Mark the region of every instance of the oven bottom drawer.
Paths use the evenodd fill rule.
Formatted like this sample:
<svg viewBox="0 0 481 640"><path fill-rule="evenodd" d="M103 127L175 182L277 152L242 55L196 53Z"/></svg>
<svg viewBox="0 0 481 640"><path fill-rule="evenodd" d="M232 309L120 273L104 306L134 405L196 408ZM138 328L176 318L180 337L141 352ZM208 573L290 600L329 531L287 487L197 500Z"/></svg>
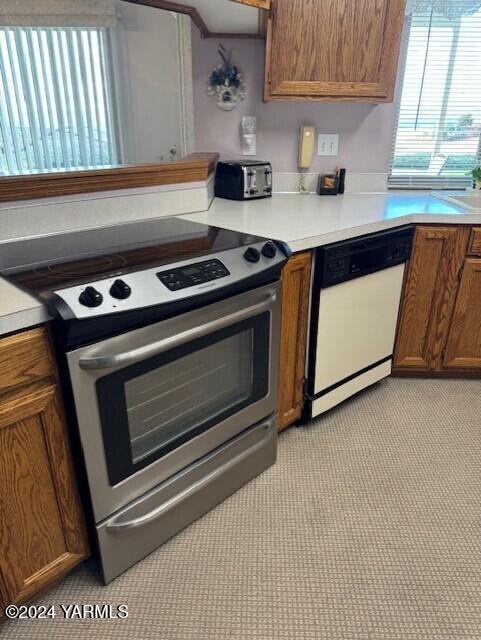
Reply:
<svg viewBox="0 0 481 640"><path fill-rule="evenodd" d="M271 418L251 428L163 483L119 512L113 517L96 526L100 556L104 579L107 584L123 572L226 498L275 462L277 451L277 440L276 417Z"/></svg>

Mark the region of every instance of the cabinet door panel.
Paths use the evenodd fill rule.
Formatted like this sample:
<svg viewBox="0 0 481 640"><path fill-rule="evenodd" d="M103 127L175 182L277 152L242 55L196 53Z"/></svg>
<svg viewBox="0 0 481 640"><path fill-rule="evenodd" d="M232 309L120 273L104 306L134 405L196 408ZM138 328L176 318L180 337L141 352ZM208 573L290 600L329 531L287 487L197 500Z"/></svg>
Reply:
<svg viewBox="0 0 481 640"><path fill-rule="evenodd" d="M468 254L472 255L481 256L481 227L475 227L472 232Z"/></svg>
<svg viewBox="0 0 481 640"><path fill-rule="evenodd" d="M404 19L405 0L308 0L276 0L271 12L268 29L266 64L266 99L278 99L282 97L345 100L351 99L377 102L392 101Z"/></svg>
<svg viewBox="0 0 481 640"><path fill-rule="evenodd" d="M55 384L0 404L0 527L2 534L0 541L0 574L3 579L5 594L9 602L23 602L64 574L87 555L87 545L80 505L76 490L61 408Z"/></svg>
<svg viewBox="0 0 481 640"><path fill-rule="evenodd" d="M445 369L475 369L481 371L481 259L467 259L465 265L454 312L443 364Z"/></svg>
<svg viewBox="0 0 481 640"><path fill-rule="evenodd" d="M293 423L301 417L303 402L305 364L311 270L311 254L307 252L293 256L284 269L282 277L282 319L280 357L279 404L279 426L281 430Z"/></svg>
<svg viewBox="0 0 481 640"><path fill-rule="evenodd" d="M456 227L417 227L413 251L407 275L396 344L394 367L395 371L414 370L427 372L440 368L442 361L442 353L446 343L455 300L459 284L458 275L463 264L469 236L469 229Z"/></svg>
<svg viewBox="0 0 481 640"><path fill-rule="evenodd" d="M19 387L32 384L45 379L52 375L54 368L47 336L44 329L38 328L13 335L0 340L0 398L15 391Z"/></svg>

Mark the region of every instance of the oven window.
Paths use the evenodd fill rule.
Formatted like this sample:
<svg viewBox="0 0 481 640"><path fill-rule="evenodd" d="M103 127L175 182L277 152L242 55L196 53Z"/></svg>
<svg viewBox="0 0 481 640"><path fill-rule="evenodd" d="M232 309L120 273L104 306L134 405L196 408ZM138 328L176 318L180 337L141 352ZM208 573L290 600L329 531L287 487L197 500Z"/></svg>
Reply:
<svg viewBox="0 0 481 640"><path fill-rule="evenodd" d="M126 382L125 391L132 459L136 463L176 440L195 430L203 423L211 420L252 397L254 384L253 371L253 330L249 329L180 358L157 369Z"/></svg>
<svg viewBox="0 0 481 640"><path fill-rule="evenodd" d="M110 374L96 381L97 397L110 482L114 485L155 461L205 431L268 395L269 386L270 313L265 313Z"/></svg>

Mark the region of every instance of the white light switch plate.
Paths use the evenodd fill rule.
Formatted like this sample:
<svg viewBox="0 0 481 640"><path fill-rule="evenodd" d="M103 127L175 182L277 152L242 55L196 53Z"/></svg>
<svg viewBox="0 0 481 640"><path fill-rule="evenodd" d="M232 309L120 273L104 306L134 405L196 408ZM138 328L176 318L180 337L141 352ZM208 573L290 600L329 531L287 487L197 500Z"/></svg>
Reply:
<svg viewBox="0 0 481 640"><path fill-rule="evenodd" d="M320 134L318 137L318 156L337 156L339 152L339 134Z"/></svg>

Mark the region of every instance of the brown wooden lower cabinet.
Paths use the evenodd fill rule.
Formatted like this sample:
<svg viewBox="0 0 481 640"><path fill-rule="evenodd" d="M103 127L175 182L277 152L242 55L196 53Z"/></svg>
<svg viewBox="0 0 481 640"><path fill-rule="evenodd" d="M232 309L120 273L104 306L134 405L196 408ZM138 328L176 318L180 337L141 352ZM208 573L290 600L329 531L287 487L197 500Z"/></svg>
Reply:
<svg viewBox="0 0 481 640"><path fill-rule="evenodd" d="M481 370L481 259L468 258L465 263L450 330L444 355L443 368L450 370Z"/></svg>
<svg viewBox="0 0 481 640"><path fill-rule="evenodd" d="M57 376L46 331L41 328L0 339L0 616L6 604L24 602L61 577L87 556L89 552L82 511L77 490Z"/></svg>
<svg viewBox="0 0 481 640"><path fill-rule="evenodd" d="M413 252L407 273L397 337L393 372L398 375L481 376L481 259L466 256L478 250L478 230L465 226L419 226L416 230Z"/></svg>
<svg viewBox="0 0 481 640"><path fill-rule="evenodd" d="M279 380L279 429L283 430L292 424L302 416L305 366L311 272L311 252L305 252L294 255L288 262L283 272L282 279L282 315Z"/></svg>
<svg viewBox="0 0 481 640"><path fill-rule="evenodd" d="M394 373L420 372L425 374L442 368L443 352L447 339L459 284L459 275L464 263L470 231L469 227L441 226L419 226L416 230L412 256L408 267L400 316L394 361Z"/></svg>

